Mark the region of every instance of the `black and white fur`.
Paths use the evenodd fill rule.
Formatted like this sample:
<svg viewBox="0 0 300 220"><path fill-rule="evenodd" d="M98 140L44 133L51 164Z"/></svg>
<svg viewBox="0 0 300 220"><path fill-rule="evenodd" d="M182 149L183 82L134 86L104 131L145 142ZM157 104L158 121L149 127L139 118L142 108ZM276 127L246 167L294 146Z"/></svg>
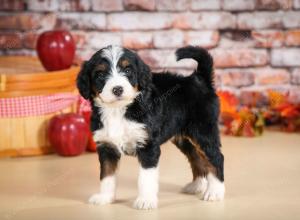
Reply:
<svg viewBox="0 0 300 220"><path fill-rule="evenodd" d="M90 60L85 62L78 76L77 85L82 96L90 101L92 105L91 128L93 132L101 165L100 175L101 183L100 192L92 196L88 202L95 204L106 204L114 201L116 189L116 171L119 159L123 155L130 155L137 156L140 166L138 185L139 194L133 205L138 209L151 209L157 207L158 181L158 165L160 154L160 145L170 139L188 157L193 173L193 181L183 188L183 192L193 194L200 193L203 199L209 201L222 200L225 192L223 169L223 156L220 150L220 143L218 127L219 102L213 86L213 60L205 49L190 46L178 49L176 53L177 60L192 58L198 62L198 66L192 75L185 77L169 73L156 73L152 74L148 66L133 51L117 46L109 46L100 50L92 56Z"/></svg>

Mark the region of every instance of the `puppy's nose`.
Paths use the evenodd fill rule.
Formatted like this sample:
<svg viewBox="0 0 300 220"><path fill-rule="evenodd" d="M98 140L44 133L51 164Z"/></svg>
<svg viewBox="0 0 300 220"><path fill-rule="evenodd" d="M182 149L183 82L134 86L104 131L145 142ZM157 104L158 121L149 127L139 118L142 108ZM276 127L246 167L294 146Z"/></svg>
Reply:
<svg viewBox="0 0 300 220"><path fill-rule="evenodd" d="M113 86L112 92L114 95L118 97L122 95L123 91L123 87L119 86L115 86L114 88Z"/></svg>

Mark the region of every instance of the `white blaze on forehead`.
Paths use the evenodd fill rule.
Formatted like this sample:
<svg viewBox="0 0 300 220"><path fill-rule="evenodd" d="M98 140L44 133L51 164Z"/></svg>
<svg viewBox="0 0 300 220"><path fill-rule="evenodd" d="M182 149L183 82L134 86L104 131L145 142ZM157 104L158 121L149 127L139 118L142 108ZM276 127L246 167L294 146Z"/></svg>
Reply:
<svg viewBox="0 0 300 220"><path fill-rule="evenodd" d="M108 77L106 81L102 91L99 95L101 99L100 101L96 96L96 101L100 106L102 102L110 105L114 103L114 102L118 102L119 105L127 105L133 101L134 99L138 94L138 93L131 84L128 79L122 71L118 70L117 65L124 52L123 48L119 46L107 46L109 47L103 49L102 54L102 56L108 60L110 64L109 76ZM123 88L123 92L121 97L116 97L113 93L113 88L117 86L121 86Z"/></svg>
<svg viewBox="0 0 300 220"><path fill-rule="evenodd" d="M109 46L103 50L103 57L105 57L109 60L111 67L111 71L112 75L118 74L117 73L117 65L120 58L123 54L123 48L122 48L118 46Z"/></svg>

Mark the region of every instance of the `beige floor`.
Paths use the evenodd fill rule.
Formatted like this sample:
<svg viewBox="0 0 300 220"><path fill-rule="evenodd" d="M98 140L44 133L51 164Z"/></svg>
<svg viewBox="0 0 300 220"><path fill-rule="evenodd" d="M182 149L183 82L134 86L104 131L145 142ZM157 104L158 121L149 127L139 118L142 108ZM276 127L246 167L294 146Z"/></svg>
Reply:
<svg viewBox="0 0 300 220"><path fill-rule="evenodd" d="M262 137L256 138L241 138L223 137L223 150L226 159L225 168L225 173L227 192L225 202L204 202L193 196L179 193L181 187L191 179L191 174L188 163L181 153L172 144L165 144L162 148L162 154L160 166L160 197L159 209L152 211L138 211L130 208L137 192L136 185L138 166L135 158L124 157L121 162L118 181L117 203L111 205L101 206L93 206L86 203L89 196L98 190L98 163L96 154L86 154L82 156L71 158L64 158L52 155L52 156L0 160L0 219L101 219L105 220L124 219L211 219L265 219L300 219L300 134L268 133Z"/></svg>

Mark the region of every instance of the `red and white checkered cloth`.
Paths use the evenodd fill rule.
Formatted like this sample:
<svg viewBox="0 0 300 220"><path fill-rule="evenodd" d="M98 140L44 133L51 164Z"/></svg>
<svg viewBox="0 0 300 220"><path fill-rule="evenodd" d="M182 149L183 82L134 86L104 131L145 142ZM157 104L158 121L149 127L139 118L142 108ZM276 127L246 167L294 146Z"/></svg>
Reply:
<svg viewBox="0 0 300 220"><path fill-rule="evenodd" d="M64 109L77 102L79 102L79 106L78 108L79 112L86 111L90 108L88 102L81 97L75 94L71 93L58 93L60 94L48 95L33 96L10 98L0 98L0 117L23 117L43 115L59 111Z"/></svg>

